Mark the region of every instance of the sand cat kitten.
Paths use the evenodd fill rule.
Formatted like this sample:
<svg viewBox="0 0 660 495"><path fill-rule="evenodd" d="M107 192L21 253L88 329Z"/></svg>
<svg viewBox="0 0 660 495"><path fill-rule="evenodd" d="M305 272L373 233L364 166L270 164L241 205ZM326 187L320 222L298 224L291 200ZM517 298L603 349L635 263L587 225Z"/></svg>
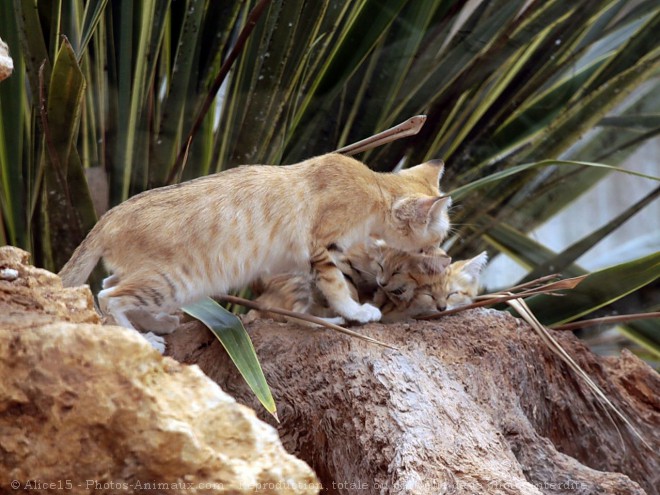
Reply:
<svg viewBox="0 0 660 495"><path fill-rule="evenodd" d="M450 258L440 248L434 248L425 252L409 253L387 246L381 240L355 246L344 253L333 252L337 264L346 278L353 298L363 303L368 302L375 304L382 311L382 321L394 321L429 313L439 307L444 308L444 297L435 297L441 295L443 283L442 274L450 262ZM334 319L336 315L316 288L310 275L292 273L265 278L253 289L259 296L256 300L266 305L327 318L336 323L342 323ZM257 312L250 312L247 321L263 316L281 319L273 314L261 315Z"/></svg>
<svg viewBox="0 0 660 495"><path fill-rule="evenodd" d="M358 294L361 302L370 301L382 311L381 322L399 321L470 304L479 291L479 275L489 260L485 251L473 258L455 262L448 266L450 259L440 248L431 253L407 253L381 245L378 249L361 247L352 249L345 260L337 262L351 283L354 278L360 280L363 287L370 287L369 283L373 282L374 290L365 292L353 286L353 293ZM257 300L267 305L328 318L336 316L314 289L312 278L305 275L282 274L268 279L258 288L261 293ZM260 315L256 312L250 312L249 320L262 316L280 318L273 315Z"/></svg>
<svg viewBox="0 0 660 495"><path fill-rule="evenodd" d="M376 279L378 287L373 297L373 303L381 310L382 316L381 321L386 323L412 318L437 311L443 311L446 307L446 301L444 289L445 274L451 259L444 251L438 248L430 252L412 254L389 248L384 255Z"/></svg>
<svg viewBox="0 0 660 495"><path fill-rule="evenodd" d="M99 306L122 326L133 328L127 313L145 310L163 323L171 323L168 313L203 297L244 287L259 276L294 271L312 271L315 283L335 312L349 320L364 322L379 320L381 311L369 304L359 304L351 296L346 282L327 248L333 245L349 246L373 236L384 239L393 246L410 251L437 244L446 234L448 226L447 208L448 200L440 195L438 183L443 171L443 162L435 160L395 173L376 173L357 160L339 154L328 154L288 166L243 166L176 185L151 190L135 196L107 212L75 251L60 273L65 286L83 284L99 259L103 258L108 269L113 272L98 295Z"/></svg>
<svg viewBox="0 0 660 495"><path fill-rule="evenodd" d="M488 258L486 250L475 257L467 260L457 261L451 264L446 271L443 290L446 297L447 309L451 309L472 303L480 290L479 276L483 269L487 265Z"/></svg>

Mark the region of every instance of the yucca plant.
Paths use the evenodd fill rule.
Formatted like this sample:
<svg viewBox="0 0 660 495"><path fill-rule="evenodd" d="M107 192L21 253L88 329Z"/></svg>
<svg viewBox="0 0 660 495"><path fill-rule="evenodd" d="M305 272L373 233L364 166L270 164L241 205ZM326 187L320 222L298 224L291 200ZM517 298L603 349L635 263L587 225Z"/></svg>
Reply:
<svg viewBox="0 0 660 495"><path fill-rule="evenodd" d="M611 172L612 168L582 165L589 161L618 166L641 144L659 134L660 5L654 0L485 0L465 3L454 0L287 0L227 2L208 0L86 0L56 1L16 0L0 4L0 37L9 43L16 67L14 75L0 85L0 161L2 189L0 241L30 249L37 264L57 270L97 218L86 178L99 173L106 181L110 206L143 190L249 163L292 163L357 141L422 112L429 118L417 137L397 141L359 156L374 169L385 171L441 156L447 163L443 189L455 190L454 233L446 245L455 259L471 255L483 246L516 258L534 277L551 269L572 273L585 273L574 261L624 221L620 217L562 253L554 253L526 236ZM630 266L612 267L598 277L599 297L585 300L561 321L571 320L599 307L604 310L627 293L645 294L660 272L657 252L635 262L640 275L620 285L621 274L630 272ZM657 320L632 323L624 331L660 357L660 334ZM628 217L658 197L658 188L623 215ZM648 297L636 311L657 311L658 304ZM539 304L561 309L563 302L555 298Z"/></svg>

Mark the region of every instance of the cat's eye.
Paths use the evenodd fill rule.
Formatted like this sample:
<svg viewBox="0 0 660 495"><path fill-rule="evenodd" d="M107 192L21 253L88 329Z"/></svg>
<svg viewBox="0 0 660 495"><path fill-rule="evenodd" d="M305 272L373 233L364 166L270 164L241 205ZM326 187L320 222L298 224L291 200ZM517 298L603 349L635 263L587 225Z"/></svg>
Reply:
<svg viewBox="0 0 660 495"><path fill-rule="evenodd" d="M389 292L393 295L398 296L402 295L405 291L405 289L404 287L400 287L396 289Z"/></svg>

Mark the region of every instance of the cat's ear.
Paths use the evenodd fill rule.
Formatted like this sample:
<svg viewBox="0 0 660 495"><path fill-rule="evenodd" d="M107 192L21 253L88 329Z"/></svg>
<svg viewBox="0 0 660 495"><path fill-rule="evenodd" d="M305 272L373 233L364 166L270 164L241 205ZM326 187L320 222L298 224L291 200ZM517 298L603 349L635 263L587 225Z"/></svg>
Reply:
<svg viewBox="0 0 660 495"><path fill-rule="evenodd" d="M425 273L432 275L439 275L443 274L451 262L451 258L447 254L443 253L444 254L436 254L432 255L426 254L420 254L417 259L420 266Z"/></svg>
<svg viewBox="0 0 660 495"><path fill-rule="evenodd" d="M445 205L450 198L446 196L440 196L432 197L412 198L408 198L398 201L394 206L393 211L396 218L402 221L411 222L418 224L425 224L432 223L439 218Z"/></svg>
<svg viewBox="0 0 660 495"><path fill-rule="evenodd" d="M488 256L486 251L484 251L472 259L466 260L465 264L463 267L463 272L468 274L476 279L480 274L486 265L488 261Z"/></svg>
<svg viewBox="0 0 660 495"><path fill-rule="evenodd" d="M400 175L405 175L418 177L423 179L433 186L437 187L444 172L444 162L440 159L434 159L407 169L405 169L399 172Z"/></svg>

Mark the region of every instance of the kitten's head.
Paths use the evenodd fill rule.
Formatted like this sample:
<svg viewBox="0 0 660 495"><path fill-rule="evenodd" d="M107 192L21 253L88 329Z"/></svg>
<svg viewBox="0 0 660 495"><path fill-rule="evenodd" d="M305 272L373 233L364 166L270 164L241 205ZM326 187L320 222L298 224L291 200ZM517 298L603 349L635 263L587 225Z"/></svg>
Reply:
<svg viewBox="0 0 660 495"><path fill-rule="evenodd" d="M447 309L451 309L472 303L480 288L479 277L488 260L487 253L484 251L475 257L467 260L458 261L451 264L447 269L445 278L443 291L446 295Z"/></svg>
<svg viewBox="0 0 660 495"><path fill-rule="evenodd" d="M391 207L390 217L383 236L390 245L404 250L413 252L421 248L425 248L439 245L445 238L449 229L449 219L447 210L451 204L451 198L441 195L438 185L444 170L444 163L440 160L433 160L399 172L395 174L402 185L402 191L395 199Z"/></svg>
<svg viewBox="0 0 660 495"><path fill-rule="evenodd" d="M377 276L377 281L382 299L387 299L388 303L386 312L392 316L396 315L398 319L426 314L445 308L446 302L442 291L443 275L451 260L444 251L438 248L413 254L389 248L383 252L379 265L379 272Z"/></svg>

